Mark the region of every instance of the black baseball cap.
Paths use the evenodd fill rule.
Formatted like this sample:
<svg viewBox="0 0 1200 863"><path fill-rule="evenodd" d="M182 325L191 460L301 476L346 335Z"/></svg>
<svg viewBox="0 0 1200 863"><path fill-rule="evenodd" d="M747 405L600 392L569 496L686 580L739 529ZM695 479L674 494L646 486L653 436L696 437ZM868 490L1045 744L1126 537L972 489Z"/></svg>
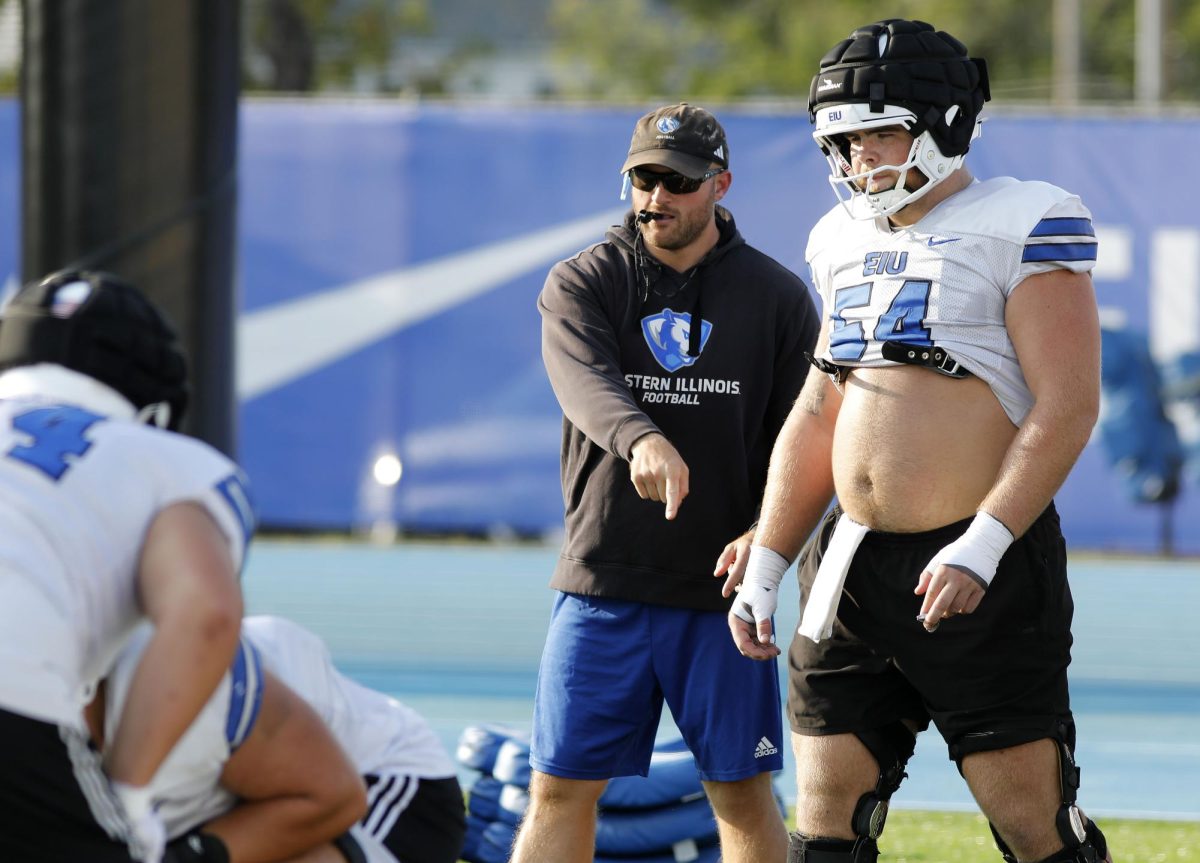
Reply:
<svg viewBox="0 0 1200 863"><path fill-rule="evenodd" d="M700 179L714 163L728 169L728 151L724 129L714 116L705 109L685 103L658 108L639 119L635 127L628 155L621 169L621 174L637 166L652 164L665 166L693 179Z"/></svg>

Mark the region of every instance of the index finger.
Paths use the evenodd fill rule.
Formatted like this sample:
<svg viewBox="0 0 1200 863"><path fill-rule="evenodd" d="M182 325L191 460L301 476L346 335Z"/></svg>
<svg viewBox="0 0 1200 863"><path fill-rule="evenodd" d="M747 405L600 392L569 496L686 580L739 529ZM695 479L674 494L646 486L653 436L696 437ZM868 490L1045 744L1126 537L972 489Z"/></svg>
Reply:
<svg viewBox="0 0 1200 863"><path fill-rule="evenodd" d="M678 511L679 505L681 501L680 486L679 480L673 476L668 476L666 483L666 498L665 517L669 520L674 519Z"/></svg>

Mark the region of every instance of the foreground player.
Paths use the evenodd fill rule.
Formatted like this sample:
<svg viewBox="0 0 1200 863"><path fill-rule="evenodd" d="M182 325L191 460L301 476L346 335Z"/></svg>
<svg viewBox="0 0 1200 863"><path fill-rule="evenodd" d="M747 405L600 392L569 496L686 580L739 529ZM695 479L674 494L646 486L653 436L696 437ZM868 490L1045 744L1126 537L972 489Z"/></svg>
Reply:
<svg viewBox="0 0 1200 863"><path fill-rule="evenodd" d="M323 642L314 634L283 618L253 615L242 622L243 651L228 676L151 783L171 839L168 863L325 863L330 860L357 863L456 863L465 835L465 806L453 763L424 719L398 701L359 685L337 671ZM119 714L131 675L150 633L143 630L132 639L110 676L104 708L110 715ZM255 693L262 693L262 713L256 717Z"/></svg>
<svg viewBox="0 0 1200 863"><path fill-rule="evenodd" d="M1009 861L1096 861L1108 859L1104 835L1076 807L1075 731L1068 695L1072 605L1054 496L1090 435L1099 400L1099 328L1090 276L1097 250L1089 213L1076 197L1048 184L1003 178L976 182L962 163L987 95L986 67L953 38L923 23L893 19L862 27L827 53L811 86L810 111L842 201L812 230L807 255L825 310L816 363L827 375L810 376L774 450L761 521L730 627L742 652L762 660L776 657L770 622L782 573L821 518L835 490L839 505L827 516L800 568L804 613L791 647L789 707L798 772L798 804L789 862L875 861L887 804L914 749L914 732L935 722Z"/></svg>
<svg viewBox="0 0 1200 863"><path fill-rule="evenodd" d="M0 318L0 619L0 859L99 863L160 860L163 836L144 786L213 691L235 654L242 610L238 573L253 521L237 466L201 442L142 424L146 418L173 427L186 404L186 364L173 331L157 309L133 287L110 274L66 271L19 290ZM158 630L138 667L125 710L117 720L103 764L89 746L82 710L137 622L148 617Z"/></svg>

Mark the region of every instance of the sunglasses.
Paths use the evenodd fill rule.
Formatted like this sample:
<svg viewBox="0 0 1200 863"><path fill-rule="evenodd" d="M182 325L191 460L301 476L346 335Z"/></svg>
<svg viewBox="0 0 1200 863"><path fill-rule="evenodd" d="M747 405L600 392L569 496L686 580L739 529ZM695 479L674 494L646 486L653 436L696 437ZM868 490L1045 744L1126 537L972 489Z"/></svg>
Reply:
<svg viewBox="0 0 1200 863"><path fill-rule="evenodd" d="M695 192L708 180L724 172L726 169L715 169L707 171L699 178L692 178L673 171L663 173L651 171L635 167L628 171L633 187L644 192L652 192L660 182L669 193L675 195L690 194Z"/></svg>

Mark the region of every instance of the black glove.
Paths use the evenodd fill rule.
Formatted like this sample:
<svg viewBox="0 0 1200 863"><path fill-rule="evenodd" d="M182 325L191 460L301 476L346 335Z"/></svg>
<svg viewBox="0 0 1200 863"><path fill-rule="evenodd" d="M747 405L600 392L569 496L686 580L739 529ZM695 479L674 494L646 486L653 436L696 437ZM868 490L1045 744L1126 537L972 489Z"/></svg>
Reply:
<svg viewBox="0 0 1200 863"><path fill-rule="evenodd" d="M193 831L167 844L162 863L230 863L229 853L223 841L215 835Z"/></svg>

